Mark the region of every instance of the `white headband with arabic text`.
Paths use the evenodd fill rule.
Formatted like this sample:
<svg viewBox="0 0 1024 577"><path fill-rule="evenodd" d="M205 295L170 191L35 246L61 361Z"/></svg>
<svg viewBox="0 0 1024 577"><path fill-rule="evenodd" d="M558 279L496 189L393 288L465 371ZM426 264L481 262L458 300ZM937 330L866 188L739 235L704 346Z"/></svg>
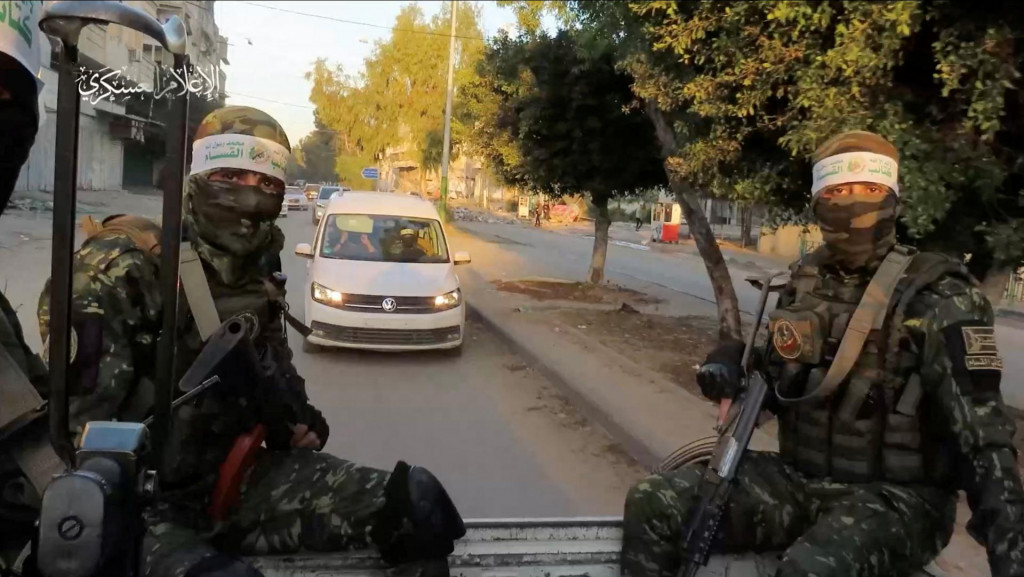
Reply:
<svg viewBox="0 0 1024 577"><path fill-rule="evenodd" d="M194 142L190 175L215 169L230 168L248 170L268 175L285 181L285 167L290 156L289 150L282 145L271 140L250 135L234 134L216 134L199 139Z"/></svg>
<svg viewBox="0 0 1024 577"><path fill-rule="evenodd" d="M898 196L898 162L892 158L884 155L863 151L838 154L828 157L820 161L813 166L813 173L812 196L820 191L831 186L856 182L869 182L884 185L892 189Z"/></svg>

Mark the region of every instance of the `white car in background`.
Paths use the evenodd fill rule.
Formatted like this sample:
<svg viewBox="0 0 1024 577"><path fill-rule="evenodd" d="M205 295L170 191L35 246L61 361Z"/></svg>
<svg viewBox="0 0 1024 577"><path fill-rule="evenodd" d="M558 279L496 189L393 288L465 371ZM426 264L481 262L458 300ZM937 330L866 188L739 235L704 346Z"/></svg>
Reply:
<svg viewBox="0 0 1024 577"><path fill-rule="evenodd" d="M309 210L309 204L302 189L298 187L286 187L283 205L290 211L297 210L302 211Z"/></svg>
<svg viewBox="0 0 1024 577"><path fill-rule="evenodd" d="M341 186L331 186L325 185L320 188L314 201L314 206L312 214L312 224L317 225L322 217L329 201L352 189Z"/></svg>
<svg viewBox="0 0 1024 577"><path fill-rule="evenodd" d="M465 305L454 266L471 263L468 253L450 254L444 227L433 204L418 198L390 193L364 192L347 192L328 203L315 235L313 245L303 243L296 246L295 255L308 259L304 318L313 332L303 343L303 351L314 352L325 346L394 351L399 350L448 349L457 354L462 349L465 326Z"/></svg>

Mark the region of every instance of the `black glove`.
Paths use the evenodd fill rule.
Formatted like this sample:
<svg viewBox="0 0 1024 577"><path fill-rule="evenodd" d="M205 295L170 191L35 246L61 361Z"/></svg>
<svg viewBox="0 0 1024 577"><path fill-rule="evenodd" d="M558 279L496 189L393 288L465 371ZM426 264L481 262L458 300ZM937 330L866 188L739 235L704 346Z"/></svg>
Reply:
<svg viewBox="0 0 1024 577"><path fill-rule="evenodd" d="M330 428L328 423L321 412L312 405L307 403L306 408L306 416L302 424L306 424L310 430L318 436L321 441L321 446L315 450L320 451L326 445L330 432Z"/></svg>
<svg viewBox="0 0 1024 577"><path fill-rule="evenodd" d="M703 395L709 399L716 402L726 398L733 399L742 386L744 373L741 363L745 344L737 340L730 339L724 341L709 353L704 362L697 373L697 381Z"/></svg>

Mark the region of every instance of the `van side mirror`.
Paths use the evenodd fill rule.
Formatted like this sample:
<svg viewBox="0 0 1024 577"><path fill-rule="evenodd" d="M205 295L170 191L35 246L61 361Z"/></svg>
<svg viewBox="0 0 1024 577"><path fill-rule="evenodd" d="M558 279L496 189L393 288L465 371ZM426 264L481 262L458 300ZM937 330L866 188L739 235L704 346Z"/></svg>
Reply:
<svg viewBox="0 0 1024 577"><path fill-rule="evenodd" d="M300 257L309 259L313 259L313 252L310 244L306 243L299 243L296 247L295 254Z"/></svg>
<svg viewBox="0 0 1024 577"><path fill-rule="evenodd" d="M471 255L467 252L462 251L460 252L455 252L453 260L455 266L470 264L471 262Z"/></svg>

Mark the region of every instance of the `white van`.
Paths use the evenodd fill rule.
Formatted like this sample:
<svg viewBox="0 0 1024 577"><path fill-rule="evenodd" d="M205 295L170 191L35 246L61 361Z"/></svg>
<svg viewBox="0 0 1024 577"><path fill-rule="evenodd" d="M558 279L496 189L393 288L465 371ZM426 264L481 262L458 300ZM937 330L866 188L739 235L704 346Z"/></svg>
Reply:
<svg viewBox="0 0 1024 577"><path fill-rule="evenodd" d="M471 263L467 253L450 254L444 227L433 204L420 198L390 193L366 192L347 192L329 201L317 229L313 246L303 242L296 247L295 254L309 260L305 290L305 320L313 332L304 342L303 351L314 352L325 346L381 350L449 349L459 353L464 338L465 306L454 266Z"/></svg>

